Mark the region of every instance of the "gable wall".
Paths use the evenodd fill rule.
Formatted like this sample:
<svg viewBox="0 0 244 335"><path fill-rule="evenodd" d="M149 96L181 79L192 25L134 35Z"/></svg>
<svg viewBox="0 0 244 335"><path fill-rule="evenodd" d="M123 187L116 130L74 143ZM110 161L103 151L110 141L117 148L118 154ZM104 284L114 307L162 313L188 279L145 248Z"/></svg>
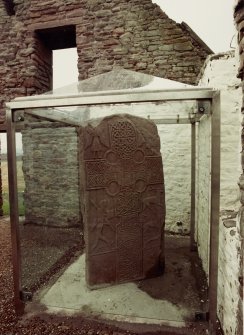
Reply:
<svg viewBox="0 0 244 335"><path fill-rule="evenodd" d="M0 36L0 105L2 120L4 115L4 102L12 99L16 96L38 94L47 91L51 88L52 66L51 51L42 42L36 33L39 29L43 29L74 24L76 32L76 41L79 59L78 61L79 79L84 79L97 74L109 71L116 65L129 69L184 82L194 84L200 69L206 57L209 52L196 42L182 26L169 19L165 13L156 5L149 0L134 0L130 1L108 0L104 1L98 0L71 0L67 1L61 0L56 1L50 0L41 1L31 0L15 0L15 15L8 16L1 0L0 5L0 31L4 31Z"/></svg>

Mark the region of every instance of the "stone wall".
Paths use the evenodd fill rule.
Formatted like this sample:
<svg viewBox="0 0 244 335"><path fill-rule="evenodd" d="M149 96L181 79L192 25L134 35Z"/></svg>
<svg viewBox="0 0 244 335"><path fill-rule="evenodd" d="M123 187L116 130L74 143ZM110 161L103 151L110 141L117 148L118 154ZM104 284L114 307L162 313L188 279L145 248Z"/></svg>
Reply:
<svg viewBox="0 0 244 335"><path fill-rule="evenodd" d="M241 101L241 93L240 80L236 78L236 74L238 66L238 60L234 51L232 52L210 56L206 62L200 83L201 86L208 86L221 90L221 147L220 204L221 209L219 247L219 267L218 290L218 315L225 335L231 335L242 334L241 328L241 315L240 308L241 300L240 293L242 290L240 276L242 272L241 250L242 246L242 240L240 216L237 213L240 205L240 194L238 184L238 180L241 173L240 159L241 143L241 119L240 115ZM204 220L204 212L198 214L198 225L197 229L198 233L199 254L202 259L204 270L208 274L208 259L209 245L206 241L206 238L209 234L208 220ZM207 181L203 178L199 178L199 182L200 188L204 188Z"/></svg>
<svg viewBox="0 0 244 335"><path fill-rule="evenodd" d="M50 88L52 65L51 51L46 48L35 36L34 32L27 30L25 22L18 16L10 16L7 14L2 1L0 2L0 28L1 32L0 37L0 104L0 121L4 122L5 107L5 102L10 100L17 96L23 96L46 91Z"/></svg>
<svg viewBox="0 0 244 335"><path fill-rule="evenodd" d="M48 128L27 128L22 132L23 148L23 168L26 188L24 194L26 222L51 226L75 226L82 224L82 218L80 209L79 186L78 147L78 143L76 129L71 127L61 127L60 125L48 123Z"/></svg>
<svg viewBox="0 0 244 335"><path fill-rule="evenodd" d="M237 57L235 55L235 51L210 56L204 68L204 72L198 85L207 86L221 90L221 174L221 181L220 204L221 209L229 208L235 210L239 209L239 190L237 182L241 173L240 159L241 143L240 144L241 129L240 125L241 121L241 117L239 111L241 103L241 95L240 80L236 78L236 72L238 65Z"/></svg>
<svg viewBox="0 0 244 335"><path fill-rule="evenodd" d="M240 259L239 261L240 265L239 269L238 278L236 278L240 284L240 288L238 298L238 310L237 314L238 326L238 331L240 334L243 333L243 249L244 227L244 181L243 183L244 177L243 171L244 169L244 139L243 132L244 134L243 119L242 121L242 125L241 148L241 154L242 172L239 183L241 195L240 196L241 202L241 206L239 210L238 220L239 222L239 233L242 242L240 247L242 252L240 252ZM236 4L234 14L236 25L238 31L239 53L239 58L240 64L239 62L238 76L242 81L242 98L243 96L242 105L242 114L244 109L244 88L243 84L244 76L244 0L235 0Z"/></svg>
<svg viewBox="0 0 244 335"><path fill-rule="evenodd" d="M242 256L242 239L240 233L240 219L235 211L228 210L221 213L219 236L219 261L218 284L218 316L225 335L235 335L243 334L242 327L242 311L241 307L242 301L242 294L243 290L240 279L242 272L241 260Z"/></svg>

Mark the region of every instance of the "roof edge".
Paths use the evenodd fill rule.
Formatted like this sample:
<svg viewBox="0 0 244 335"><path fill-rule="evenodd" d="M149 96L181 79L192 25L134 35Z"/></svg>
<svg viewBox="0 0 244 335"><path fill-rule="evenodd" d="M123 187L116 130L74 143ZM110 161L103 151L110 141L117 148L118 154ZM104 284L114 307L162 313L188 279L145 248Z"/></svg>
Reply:
<svg viewBox="0 0 244 335"><path fill-rule="evenodd" d="M214 51L199 37L192 29L188 24L183 21L184 22L180 22L182 23L180 24L183 29L187 31L194 40L200 45L210 54L214 54Z"/></svg>

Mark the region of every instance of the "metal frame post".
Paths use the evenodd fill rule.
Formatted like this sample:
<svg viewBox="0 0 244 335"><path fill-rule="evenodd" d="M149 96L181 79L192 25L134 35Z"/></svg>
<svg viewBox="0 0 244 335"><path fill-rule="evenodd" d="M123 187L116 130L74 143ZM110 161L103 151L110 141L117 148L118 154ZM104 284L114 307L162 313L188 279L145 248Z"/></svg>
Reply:
<svg viewBox="0 0 244 335"><path fill-rule="evenodd" d="M24 304L20 298L21 280L21 262L20 249L19 226L18 196L17 189L17 179L16 156L15 133L15 125L12 118L12 111L8 108L6 112L7 132L7 144L8 166L9 197L10 211L11 234L12 248L13 275L14 285L14 294L15 310L18 315L22 315L24 312Z"/></svg>
<svg viewBox="0 0 244 335"><path fill-rule="evenodd" d="M191 130L191 213L190 234L190 250L192 251L196 251L195 236L195 206L196 198L195 200L196 194L196 123L192 121Z"/></svg>
<svg viewBox="0 0 244 335"><path fill-rule="evenodd" d="M220 93L216 92L213 98L212 103L211 133L211 190L210 225L210 243L209 266L209 325L210 335L216 335L217 319L217 308L218 274L218 260L219 238L219 227L220 195L220 126Z"/></svg>

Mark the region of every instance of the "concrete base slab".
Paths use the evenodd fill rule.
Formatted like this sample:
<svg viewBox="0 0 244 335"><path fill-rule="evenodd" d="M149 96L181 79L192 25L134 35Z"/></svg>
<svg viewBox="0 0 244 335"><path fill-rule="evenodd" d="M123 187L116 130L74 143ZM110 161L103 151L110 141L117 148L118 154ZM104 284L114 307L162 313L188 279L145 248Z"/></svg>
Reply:
<svg viewBox="0 0 244 335"><path fill-rule="evenodd" d="M183 326L188 321L194 321L195 312L202 309L202 302L196 284L200 279L194 277L192 270L192 261L188 243L190 238L182 237L180 239L176 237L171 237L167 239L168 251L168 260L166 263L166 270L165 274L156 278L149 279L138 282L129 283L92 290L87 287L85 279L85 255L81 256L71 265L66 270L52 286L47 288L40 292L37 298L50 312L62 312L70 314L75 314L80 313L91 316L98 316L102 318L120 321L134 322L156 324L165 324L176 326Z"/></svg>
<svg viewBox="0 0 244 335"><path fill-rule="evenodd" d="M83 254L75 263L71 265L52 287L48 291L41 299L41 303L52 309L55 308L59 310L63 309L75 312L80 311L95 315L101 315L110 318L123 319L123 317L136 319L137 318L144 318L143 322L147 319L153 320L157 323L161 320L175 320L177 315L177 321L183 322L186 318L190 318L187 310L179 307L165 300L158 300L151 297L146 293L140 290L135 283L129 283L92 290L87 288L85 280L85 257Z"/></svg>

